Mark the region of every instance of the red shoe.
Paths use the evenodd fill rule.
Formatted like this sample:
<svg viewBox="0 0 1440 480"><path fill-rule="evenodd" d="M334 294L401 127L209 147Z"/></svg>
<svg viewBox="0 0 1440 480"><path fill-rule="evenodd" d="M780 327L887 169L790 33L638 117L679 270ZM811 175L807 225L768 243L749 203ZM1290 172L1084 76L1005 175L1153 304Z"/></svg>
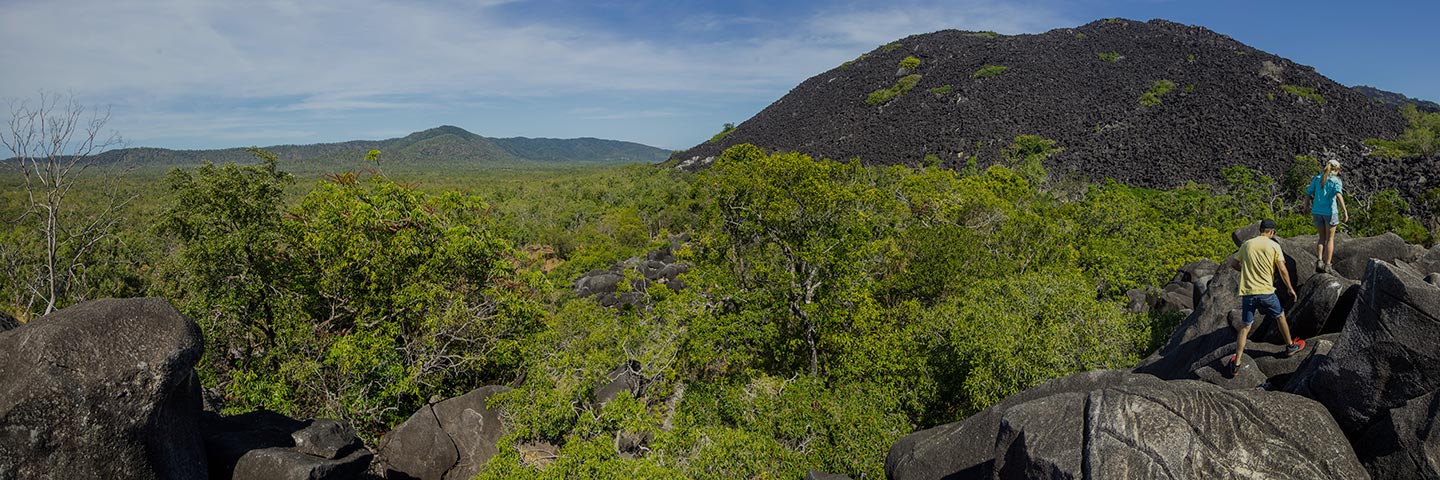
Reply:
<svg viewBox="0 0 1440 480"><path fill-rule="evenodd" d="M1226 359L1226 364L1229 368L1225 370L1226 376L1228 378L1234 378L1237 374L1240 367L1237 363L1237 356L1233 354Z"/></svg>
<svg viewBox="0 0 1440 480"><path fill-rule="evenodd" d="M1306 344L1304 339L1294 338L1290 344L1286 346L1285 352L1285 356L1292 356L1297 353L1303 350Z"/></svg>

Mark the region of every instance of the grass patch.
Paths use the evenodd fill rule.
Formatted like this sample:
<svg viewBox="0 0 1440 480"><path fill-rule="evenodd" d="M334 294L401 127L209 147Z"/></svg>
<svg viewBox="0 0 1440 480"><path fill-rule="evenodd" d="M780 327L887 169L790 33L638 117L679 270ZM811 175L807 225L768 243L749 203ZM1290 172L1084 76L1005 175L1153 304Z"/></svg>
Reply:
<svg viewBox="0 0 1440 480"><path fill-rule="evenodd" d="M986 65L981 68L971 75L973 79L983 79L997 76L1004 72L1009 67L1000 65Z"/></svg>
<svg viewBox="0 0 1440 480"><path fill-rule="evenodd" d="M714 135L707 143L713 144L721 141L722 140L736 129L736 126L732 123L725 123L722 129L722 131Z"/></svg>
<svg viewBox="0 0 1440 480"><path fill-rule="evenodd" d="M1096 55L1102 60L1111 63L1115 63L1123 56L1117 52L1110 52L1100 53Z"/></svg>
<svg viewBox="0 0 1440 480"><path fill-rule="evenodd" d="M880 48L882 52L890 52L899 48L903 46L900 42L893 42L884 45Z"/></svg>
<svg viewBox="0 0 1440 480"><path fill-rule="evenodd" d="M996 32L992 31L982 31L978 32L974 32L965 34L967 36L973 37L988 38L996 38L1000 35Z"/></svg>
<svg viewBox="0 0 1440 480"><path fill-rule="evenodd" d="M870 53L864 53L852 60L844 62L839 66L842 69L848 68L852 64L868 57Z"/></svg>
<svg viewBox="0 0 1440 480"><path fill-rule="evenodd" d="M908 56L900 61L898 65L901 68L905 69L912 70L918 67L921 63L920 59L916 57L912 56Z"/></svg>
<svg viewBox="0 0 1440 480"><path fill-rule="evenodd" d="M1194 63L1196 60L1196 56L1193 54L1188 54L1187 57L1187 62L1190 63Z"/></svg>
<svg viewBox="0 0 1440 480"><path fill-rule="evenodd" d="M948 84L937 87L929 89L930 92L938 96L943 96L949 94L952 90L952 86Z"/></svg>
<svg viewBox="0 0 1440 480"><path fill-rule="evenodd" d="M890 100L911 90L918 82L922 76L918 74L913 74L900 78L895 84L888 88L876 90L868 95L865 102L870 105L877 105L889 102Z"/></svg>
<svg viewBox="0 0 1440 480"><path fill-rule="evenodd" d="M1311 101L1321 105L1325 104L1326 100L1323 96L1315 92L1314 88L1297 86L1297 85L1285 84L1281 86L1283 90L1291 94Z"/></svg>
<svg viewBox="0 0 1440 480"><path fill-rule="evenodd" d="M1139 99L1139 103L1146 106L1155 106L1161 104L1161 97L1175 88L1175 83L1167 79L1164 79L1154 82L1149 90L1143 93Z"/></svg>
<svg viewBox="0 0 1440 480"><path fill-rule="evenodd" d="M1087 36L1083 33L1077 33L1075 37L1075 38L1080 39L1085 39L1086 37Z"/></svg>

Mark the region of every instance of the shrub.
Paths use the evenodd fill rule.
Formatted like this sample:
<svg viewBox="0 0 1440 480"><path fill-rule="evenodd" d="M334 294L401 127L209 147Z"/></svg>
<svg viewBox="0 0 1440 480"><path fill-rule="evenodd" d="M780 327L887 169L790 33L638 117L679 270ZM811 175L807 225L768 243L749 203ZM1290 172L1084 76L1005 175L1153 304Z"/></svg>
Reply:
<svg viewBox="0 0 1440 480"><path fill-rule="evenodd" d="M1314 88L1286 84L1281 86L1283 90L1295 96L1309 100L1317 104L1323 105L1326 101L1324 97L1314 91Z"/></svg>
<svg viewBox="0 0 1440 480"><path fill-rule="evenodd" d="M1117 52L1112 52L1100 53L1096 55L1102 60L1111 63L1116 63L1120 58L1124 57Z"/></svg>
<svg viewBox="0 0 1440 480"><path fill-rule="evenodd" d="M1018 174L1032 185L1038 187L1044 183L1047 174L1043 166L1043 160L1063 150L1063 148L1056 146L1056 141L1033 135L1026 134L1017 136L1012 143L1005 148L1002 153L1014 170Z"/></svg>
<svg viewBox="0 0 1440 480"><path fill-rule="evenodd" d="M983 79L997 76L1004 72L1008 67L1000 65L986 65L981 68L971 75L973 79Z"/></svg>
<svg viewBox="0 0 1440 480"><path fill-rule="evenodd" d="M908 56L899 62L898 66L903 69L912 70L918 67L922 62L916 57L912 56Z"/></svg>
<svg viewBox="0 0 1440 480"><path fill-rule="evenodd" d="M948 84L937 87L929 89L930 92L939 96L942 96L948 94L952 91L952 86Z"/></svg>
<svg viewBox="0 0 1440 480"><path fill-rule="evenodd" d="M907 92L913 88L922 77L918 74L912 74L901 78L892 86L884 89L880 89L873 92L867 97L866 103L870 105L878 105L888 102L894 98Z"/></svg>
<svg viewBox="0 0 1440 480"><path fill-rule="evenodd" d="M1408 123L1408 127L1396 141L1390 141L1374 138L1365 140L1365 144L1375 148L1370 155L1393 159L1415 156L1430 156L1440 152L1440 113L1427 113L1419 111L1413 104L1408 104L1401 107L1401 113Z"/></svg>
<svg viewBox="0 0 1440 480"><path fill-rule="evenodd" d="M984 38L996 38L1000 35L996 32L992 31L981 31L979 32L974 32L965 34L966 36Z"/></svg>
<svg viewBox="0 0 1440 480"><path fill-rule="evenodd" d="M1313 176L1321 173L1321 166L1319 160L1313 156L1305 155L1296 155L1294 162L1285 174L1283 184L1285 196L1292 200L1303 200L1307 188Z"/></svg>
<svg viewBox="0 0 1440 480"><path fill-rule="evenodd" d="M1139 103L1146 106L1155 106L1161 104L1161 96L1162 96L1175 88L1175 82L1166 79L1162 79L1153 83L1150 89L1140 96Z"/></svg>
<svg viewBox="0 0 1440 480"><path fill-rule="evenodd" d="M893 42L892 43L886 44L881 47L882 52L890 52L899 48L903 46L900 42Z"/></svg>

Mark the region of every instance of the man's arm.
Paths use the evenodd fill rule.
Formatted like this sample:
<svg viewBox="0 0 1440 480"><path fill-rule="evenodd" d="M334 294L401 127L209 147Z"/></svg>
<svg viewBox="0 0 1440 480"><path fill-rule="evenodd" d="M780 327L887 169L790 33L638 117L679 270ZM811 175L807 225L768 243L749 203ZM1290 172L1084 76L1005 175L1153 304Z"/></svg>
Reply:
<svg viewBox="0 0 1440 480"><path fill-rule="evenodd" d="M1284 261L1283 254L1276 257L1275 264L1276 273L1279 275L1286 287L1291 298L1298 300L1298 296L1294 290L1286 267Z"/></svg>

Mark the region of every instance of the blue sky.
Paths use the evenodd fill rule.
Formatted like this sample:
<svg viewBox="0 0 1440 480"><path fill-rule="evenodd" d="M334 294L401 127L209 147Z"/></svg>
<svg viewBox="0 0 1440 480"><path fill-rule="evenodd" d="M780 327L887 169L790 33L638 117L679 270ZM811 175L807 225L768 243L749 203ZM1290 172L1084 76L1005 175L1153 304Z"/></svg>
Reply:
<svg viewBox="0 0 1440 480"><path fill-rule="evenodd" d="M633 141L680 150L710 138L725 122L742 122L804 80L882 44L908 35L950 28L1017 34L1077 26L1099 18L1165 19L1207 27L1260 49L1292 59L1346 85L1364 84L1440 102L1440 36L1433 27L1440 1L1029 0L762 1L364 0L343 1L52 0L0 2L0 100L35 99L41 90L75 95L82 103L111 107L110 125L132 146L208 148L390 138L448 123L489 137L595 137Z"/></svg>

